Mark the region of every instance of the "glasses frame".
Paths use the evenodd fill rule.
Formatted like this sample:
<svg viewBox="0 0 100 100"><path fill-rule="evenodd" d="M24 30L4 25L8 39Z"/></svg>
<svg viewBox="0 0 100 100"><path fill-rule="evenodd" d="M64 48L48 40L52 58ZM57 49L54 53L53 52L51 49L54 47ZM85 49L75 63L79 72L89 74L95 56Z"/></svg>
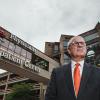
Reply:
<svg viewBox="0 0 100 100"><path fill-rule="evenodd" d="M86 46L86 43L81 41L82 42L74 41L69 45L76 46Z"/></svg>

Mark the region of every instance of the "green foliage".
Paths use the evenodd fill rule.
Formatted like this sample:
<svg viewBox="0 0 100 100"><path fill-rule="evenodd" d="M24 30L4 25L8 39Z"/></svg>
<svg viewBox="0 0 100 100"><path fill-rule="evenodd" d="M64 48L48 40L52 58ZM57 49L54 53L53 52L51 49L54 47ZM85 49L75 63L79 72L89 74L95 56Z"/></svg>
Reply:
<svg viewBox="0 0 100 100"><path fill-rule="evenodd" d="M32 88L33 90L32 84L27 84L29 83L25 84L27 83L23 83L21 84L17 84L13 86L13 92L7 95L6 100L33 100L33 93Z"/></svg>

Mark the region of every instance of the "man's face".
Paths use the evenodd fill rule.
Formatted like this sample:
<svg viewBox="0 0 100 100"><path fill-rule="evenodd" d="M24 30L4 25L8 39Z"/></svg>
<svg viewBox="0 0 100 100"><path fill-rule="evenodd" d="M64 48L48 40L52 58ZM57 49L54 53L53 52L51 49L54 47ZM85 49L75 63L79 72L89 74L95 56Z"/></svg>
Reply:
<svg viewBox="0 0 100 100"><path fill-rule="evenodd" d="M77 58L81 60L81 59L85 57L87 49L86 51L86 44L83 38L79 36L78 36L74 38L71 43L69 47L68 51L70 55L73 59L77 59Z"/></svg>

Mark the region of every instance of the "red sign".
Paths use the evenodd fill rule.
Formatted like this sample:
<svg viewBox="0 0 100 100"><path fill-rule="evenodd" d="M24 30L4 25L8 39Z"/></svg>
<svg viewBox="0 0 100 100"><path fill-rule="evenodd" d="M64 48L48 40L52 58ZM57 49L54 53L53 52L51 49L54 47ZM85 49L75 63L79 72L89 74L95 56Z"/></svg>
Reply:
<svg viewBox="0 0 100 100"><path fill-rule="evenodd" d="M5 36L4 32L0 30L0 37L4 38Z"/></svg>

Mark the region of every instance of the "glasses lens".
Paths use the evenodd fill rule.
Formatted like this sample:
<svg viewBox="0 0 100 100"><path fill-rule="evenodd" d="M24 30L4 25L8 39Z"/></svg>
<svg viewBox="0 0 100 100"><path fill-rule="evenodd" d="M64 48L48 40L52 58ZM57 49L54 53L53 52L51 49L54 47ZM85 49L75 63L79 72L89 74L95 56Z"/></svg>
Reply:
<svg viewBox="0 0 100 100"><path fill-rule="evenodd" d="M71 44L76 46L80 45L85 46L85 42L80 42L74 41L76 42L72 42Z"/></svg>

